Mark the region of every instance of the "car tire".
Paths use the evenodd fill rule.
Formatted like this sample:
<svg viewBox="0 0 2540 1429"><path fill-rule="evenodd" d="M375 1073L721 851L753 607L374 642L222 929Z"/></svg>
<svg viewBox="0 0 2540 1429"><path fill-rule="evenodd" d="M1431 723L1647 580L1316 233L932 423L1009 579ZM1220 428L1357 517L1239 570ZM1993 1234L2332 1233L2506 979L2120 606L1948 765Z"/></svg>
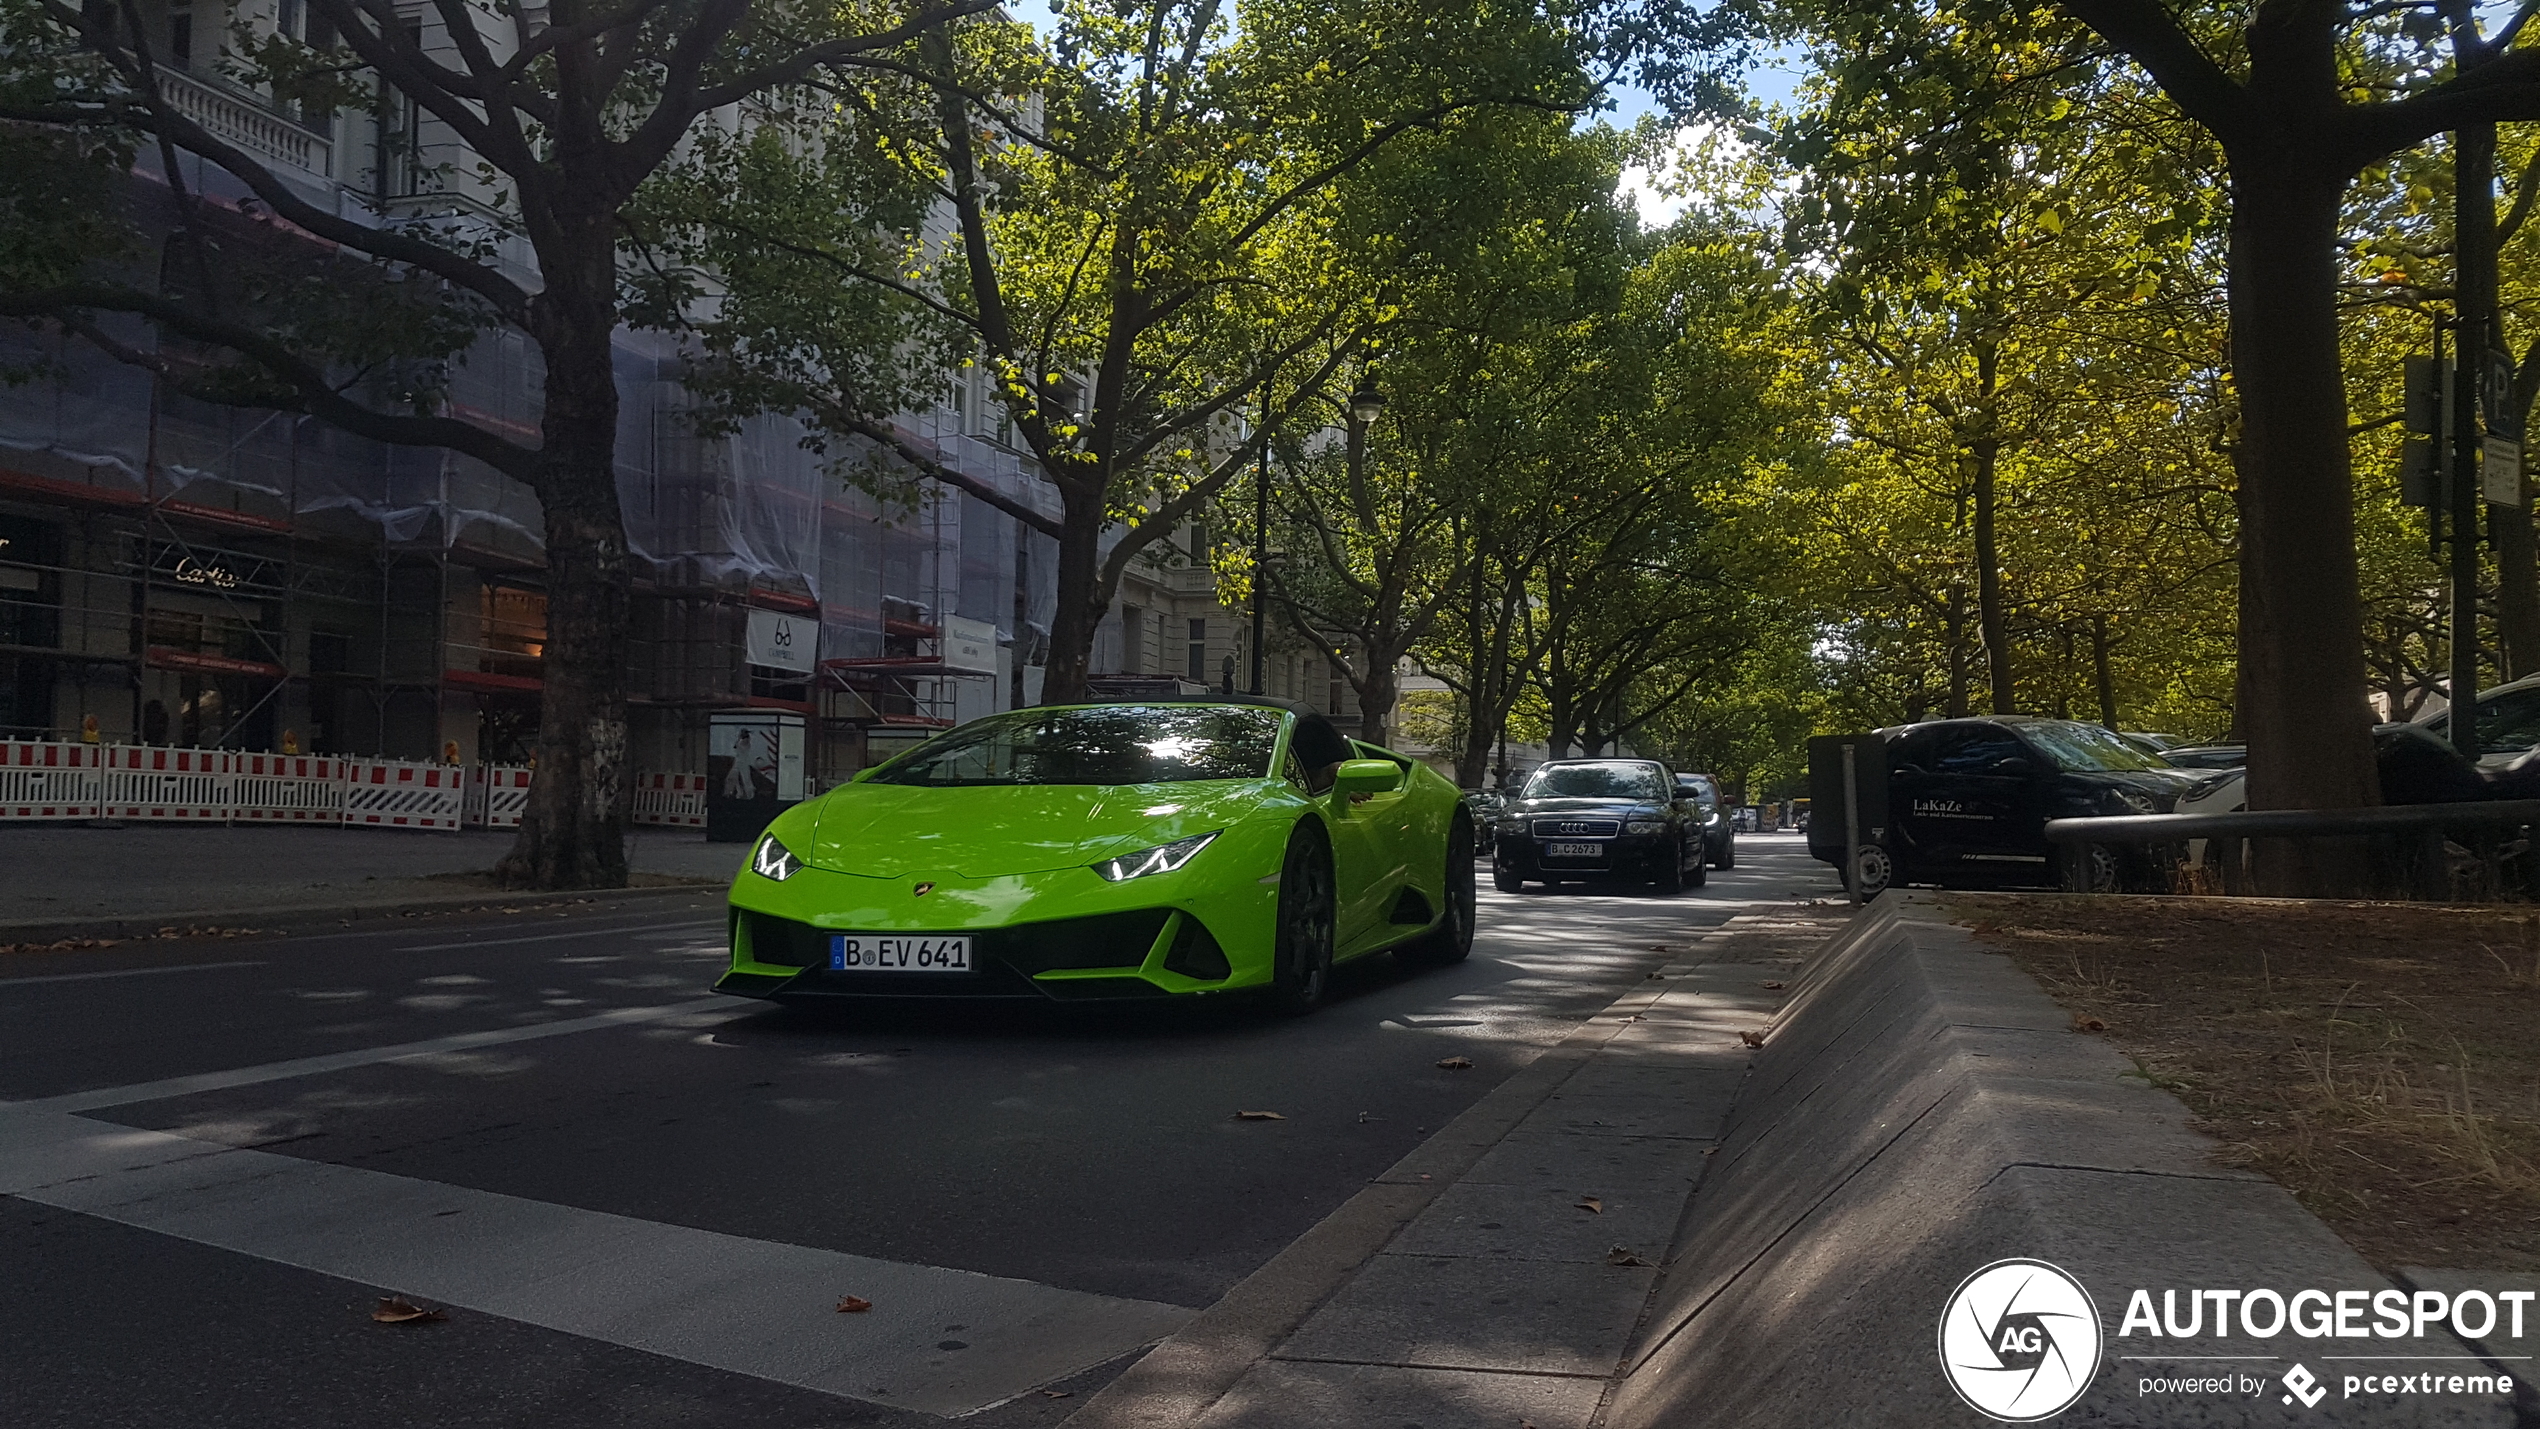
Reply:
<svg viewBox="0 0 2540 1429"><path fill-rule="evenodd" d="M1858 849L1858 857L1861 868L1861 898L1865 902L1874 897L1891 885L1895 877L1895 870L1890 856L1884 848L1876 844L1865 844ZM1854 881L1847 869L1844 883L1848 892Z"/></svg>
<svg viewBox="0 0 2540 1429"><path fill-rule="evenodd" d="M1723 841L1718 856L1711 861L1714 866L1723 871L1733 870L1735 866L1735 840L1733 834Z"/></svg>
<svg viewBox="0 0 2540 1429"><path fill-rule="evenodd" d="M1697 857L1692 868L1684 880L1685 886L1692 888L1700 888L1707 885L1708 865L1705 859Z"/></svg>
<svg viewBox="0 0 2540 1429"><path fill-rule="evenodd" d="M1272 1006L1283 1015L1297 1016L1316 1010L1328 996L1333 969L1337 900L1329 846L1319 826L1308 820L1292 833L1281 871L1274 939L1274 972L1271 993Z"/></svg>
<svg viewBox="0 0 2540 1429"><path fill-rule="evenodd" d="M1519 893L1524 890L1524 880L1513 872L1504 868L1495 867L1493 871L1493 883L1497 891L1510 894Z"/></svg>
<svg viewBox="0 0 2540 1429"><path fill-rule="evenodd" d="M1398 960L1416 967L1439 967L1461 962L1469 955L1474 937L1477 901L1472 827L1460 819L1450 833L1445 861L1444 906L1436 926L1429 932L1395 950Z"/></svg>
<svg viewBox="0 0 2540 1429"><path fill-rule="evenodd" d="M1689 882L1684 866L1686 849L1684 843L1680 841L1673 846L1672 856L1664 859L1662 868L1649 882L1662 895L1675 895L1684 891Z"/></svg>

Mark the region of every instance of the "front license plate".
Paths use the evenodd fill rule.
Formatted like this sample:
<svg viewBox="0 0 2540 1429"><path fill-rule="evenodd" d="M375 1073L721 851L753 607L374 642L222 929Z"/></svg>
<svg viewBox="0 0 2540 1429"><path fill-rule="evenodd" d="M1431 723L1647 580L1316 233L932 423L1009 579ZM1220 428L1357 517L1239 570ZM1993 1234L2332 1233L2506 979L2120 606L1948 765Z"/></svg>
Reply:
<svg viewBox="0 0 2540 1429"><path fill-rule="evenodd" d="M970 939L966 936L842 934L831 936L829 968L836 971L970 972Z"/></svg>
<svg viewBox="0 0 2540 1429"><path fill-rule="evenodd" d="M1545 844L1543 856L1555 858L1602 858L1604 851L1603 845L1594 843L1556 843Z"/></svg>

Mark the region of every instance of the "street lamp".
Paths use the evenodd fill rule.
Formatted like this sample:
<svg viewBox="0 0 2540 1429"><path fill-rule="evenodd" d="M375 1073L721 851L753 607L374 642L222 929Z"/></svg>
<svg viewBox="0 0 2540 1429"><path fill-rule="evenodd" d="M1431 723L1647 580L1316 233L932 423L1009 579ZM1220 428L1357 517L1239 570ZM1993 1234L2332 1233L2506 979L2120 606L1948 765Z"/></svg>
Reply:
<svg viewBox="0 0 2540 1429"><path fill-rule="evenodd" d="M1362 372L1357 387L1349 397L1349 413L1354 422L1362 426L1372 424L1381 414L1387 401L1374 382L1371 374Z"/></svg>

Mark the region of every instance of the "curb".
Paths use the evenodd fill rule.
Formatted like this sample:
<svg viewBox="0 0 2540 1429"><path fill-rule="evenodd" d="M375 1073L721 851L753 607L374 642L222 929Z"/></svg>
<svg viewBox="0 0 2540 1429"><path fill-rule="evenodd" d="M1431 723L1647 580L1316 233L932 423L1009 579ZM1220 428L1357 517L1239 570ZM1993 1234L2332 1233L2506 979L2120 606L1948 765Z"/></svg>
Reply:
<svg viewBox="0 0 2540 1429"><path fill-rule="evenodd" d="M610 903L648 897L681 897L721 889L721 880L682 886L583 890L508 896L498 889L382 902L276 905L0 924L0 951L12 945L41 944L80 939L139 939L175 929L180 935L198 929L209 931L250 925L260 932L287 932L304 925L447 912L549 909L582 903Z"/></svg>
<svg viewBox="0 0 2540 1429"><path fill-rule="evenodd" d="M1197 1420L1296 1330L1428 1206L1553 1094L1638 1012L1666 994L1667 984L1651 982L1634 988L1568 1034L1448 1123L1100 1390L1063 1423L1064 1429L1183 1429Z"/></svg>

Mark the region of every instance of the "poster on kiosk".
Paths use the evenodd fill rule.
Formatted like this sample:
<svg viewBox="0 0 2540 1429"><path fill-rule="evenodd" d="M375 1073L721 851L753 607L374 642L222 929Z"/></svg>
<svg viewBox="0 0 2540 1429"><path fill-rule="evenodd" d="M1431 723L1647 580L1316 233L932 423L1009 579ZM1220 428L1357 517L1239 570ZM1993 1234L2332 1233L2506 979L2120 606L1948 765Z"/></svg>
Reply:
<svg viewBox="0 0 2540 1429"><path fill-rule="evenodd" d="M805 797L806 719L798 713L748 710L712 713L709 718L709 754L707 770L707 842L746 842L755 838L780 813Z"/></svg>

